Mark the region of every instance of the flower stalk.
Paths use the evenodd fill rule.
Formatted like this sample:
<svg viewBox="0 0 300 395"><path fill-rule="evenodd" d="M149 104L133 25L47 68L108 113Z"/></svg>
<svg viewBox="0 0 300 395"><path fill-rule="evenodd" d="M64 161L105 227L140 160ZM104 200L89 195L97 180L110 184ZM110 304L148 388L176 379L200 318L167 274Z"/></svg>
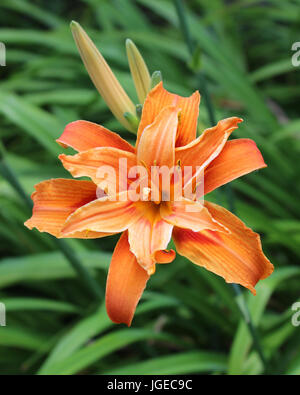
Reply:
<svg viewBox="0 0 300 395"><path fill-rule="evenodd" d="M140 117L136 116L129 112L125 112L124 115L125 119L128 121L131 126L132 129L136 134L138 129L140 119L138 118Z"/></svg>

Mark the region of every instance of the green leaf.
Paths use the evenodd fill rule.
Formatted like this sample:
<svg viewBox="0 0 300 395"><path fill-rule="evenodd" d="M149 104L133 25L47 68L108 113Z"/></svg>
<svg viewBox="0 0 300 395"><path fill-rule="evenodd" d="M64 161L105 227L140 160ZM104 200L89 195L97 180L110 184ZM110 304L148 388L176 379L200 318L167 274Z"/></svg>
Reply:
<svg viewBox="0 0 300 395"><path fill-rule="evenodd" d="M271 276L262 282L259 283L256 288L257 294L256 296L248 295L247 300L249 309L254 325L258 326L263 313L265 309L270 297L274 291L280 284L282 282L287 280L292 277L300 275L300 268L294 267L287 267L283 268L277 268ZM244 370L244 364L252 344L252 339L248 331L247 326L244 321L241 321L235 336L231 349L229 359L228 374L242 374Z"/></svg>
<svg viewBox="0 0 300 395"><path fill-rule="evenodd" d="M46 341L47 341L47 337L43 334L36 333L31 331L24 327L12 327L7 321L7 326L3 327L0 327L0 346L7 346L25 349L28 350L39 350L43 348Z"/></svg>
<svg viewBox="0 0 300 395"><path fill-rule="evenodd" d="M36 140L50 152L55 155L59 154L61 150L57 143L55 143L55 139L58 138L63 129L63 127L53 116L41 109L30 104L16 95L10 93L0 92L0 112L23 131L27 133Z"/></svg>
<svg viewBox="0 0 300 395"><path fill-rule="evenodd" d="M209 373L214 372L225 372L227 368L227 359L225 355L211 352L199 351L195 351L191 352L179 353L172 355L164 356L143 361L107 371L101 374L110 375L177 375L184 374L201 373L205 372Z"/></svg>
<svg viewBox="0 0 300 395"><path fill-rule="evenodd" d="M18 311L38 310L45 311L49 311L65 313L78 313L79 309L71 304L65 302L35 298L28 298L22 297L20 298L1 298L1 302L5 304L6 310L7 312Z"/></svg>
<svg viewBox="0 0 300 395"><path fill-rule="evenodd" d="M37 254L30 256L26 256L14 258L9 258L3 259L0 263L0 289L18 283L23 283L29 281L38 281L71 278L77 276L62 254L57 252L50 252L52 253ZM88 267L92 269L107 269L111 258L111 254L103 252L79 252L78 255L82 262Z"/></svg>
<svg viewBox="0 0 300 395"><path fill-rule="evenodd" d="M171 336L161 333L156 333L150 330L134 329L121 329L105 335L99 339L79 350L63 360L54 364L49 365L48 368L42 369L42 374L51 374L68 375L77 373L108 355L129 345L141 341L152 340L175 341Z"/></svg>

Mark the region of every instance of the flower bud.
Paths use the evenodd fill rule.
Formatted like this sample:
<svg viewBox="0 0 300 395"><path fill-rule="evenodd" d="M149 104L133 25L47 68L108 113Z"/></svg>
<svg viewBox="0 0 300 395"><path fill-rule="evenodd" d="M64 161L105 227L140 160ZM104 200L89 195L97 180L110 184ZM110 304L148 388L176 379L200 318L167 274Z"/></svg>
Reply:
<svg viewBox="0 0 300 395"><path fill-rule="evenodd" d="M71 26L72 33L81 57L86 68L95 86L115 117L119 120L120 123L130 131L135 132L130 124L124 116L124 113L130 113L135 114L135 106L126 93L115 76L105 60L92 41L80 25L79 23L72 21Z"/></svg>
<svg viewBox="0 0 300 395"><path fill-rule="evenodd" d="M133 42L129 38L126 41L126 48L129 65L131 73L140 103L143 104L145 99L147 95L150 90L151 80L149 72L145 62L142 56L137 48Z"/></svg>

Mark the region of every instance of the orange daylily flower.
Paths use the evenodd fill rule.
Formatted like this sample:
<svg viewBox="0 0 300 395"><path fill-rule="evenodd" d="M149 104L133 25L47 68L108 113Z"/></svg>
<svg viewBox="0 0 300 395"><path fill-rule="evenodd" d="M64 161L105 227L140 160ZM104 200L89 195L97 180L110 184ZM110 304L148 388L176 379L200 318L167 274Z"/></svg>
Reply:
<svg viewBox="0 0 300 395"><path fill-rule="evenodd" d="M228 283L239 283L255 293L254 287L259 280L267 277L273 272L273 266L263 253L259 236L234 215L222 207L206 201L203 206L193 195L176 200L172 192L169 201L163 201L161 184L150 182L143 192L147 193L156 187L159 197L154 201L133 201L128 198L129 181L119 187L113 199L97 198L97 169L101 166L112 166L118 175L118 159L127 158L127 171L132 166L141 165L148 171L153 166L179 167L192 166L192 173L184 179L183 190L190 184L194 185L198 172L204 172L204 194L243 175L266 166L262 156L255 143L248 139L227 140L242 119L235 117L224 119L215 126L204 131L200 137L196 138L196 131L200 96L198 92L186 98L170 93L160 83L147 94L138 131L136 147L132 146L116 134L96 124L84 121L73 122L67 126L57 142L65 147L71 147L79 152L75 155L59 155L64 167L75 177L88 176L92 181L53 179L38 184L32 196L34 203L33 216L24 224L30 229L35 227L42 232L47 232L57 237L96 238L122 232L113 254L108 274L106 292L106 305L108 314L113 322L131 324L136 307L148 280L154 272L156 263L168 263L175 259L175 252L166 250L172 236L178 253L188 258L194 263L222 276Z"/></svg>

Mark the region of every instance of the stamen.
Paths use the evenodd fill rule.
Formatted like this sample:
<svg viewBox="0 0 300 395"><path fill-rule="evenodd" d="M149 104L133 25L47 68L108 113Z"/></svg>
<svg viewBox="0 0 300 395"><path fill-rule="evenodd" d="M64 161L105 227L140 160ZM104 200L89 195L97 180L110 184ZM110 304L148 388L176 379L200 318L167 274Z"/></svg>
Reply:
<svg viewBox="0 0 300 395"><path fill-rule="evenodd" d="M140 160L140 162L148 171L148 168L146 164L143 160Z"/></svg>
<svg viewBox="0 0 300 395"><path fill-rule="evenodd" d="M178 124L182 123L181 122L181 115L182 111L180 110L178 114Z"/></svg>

